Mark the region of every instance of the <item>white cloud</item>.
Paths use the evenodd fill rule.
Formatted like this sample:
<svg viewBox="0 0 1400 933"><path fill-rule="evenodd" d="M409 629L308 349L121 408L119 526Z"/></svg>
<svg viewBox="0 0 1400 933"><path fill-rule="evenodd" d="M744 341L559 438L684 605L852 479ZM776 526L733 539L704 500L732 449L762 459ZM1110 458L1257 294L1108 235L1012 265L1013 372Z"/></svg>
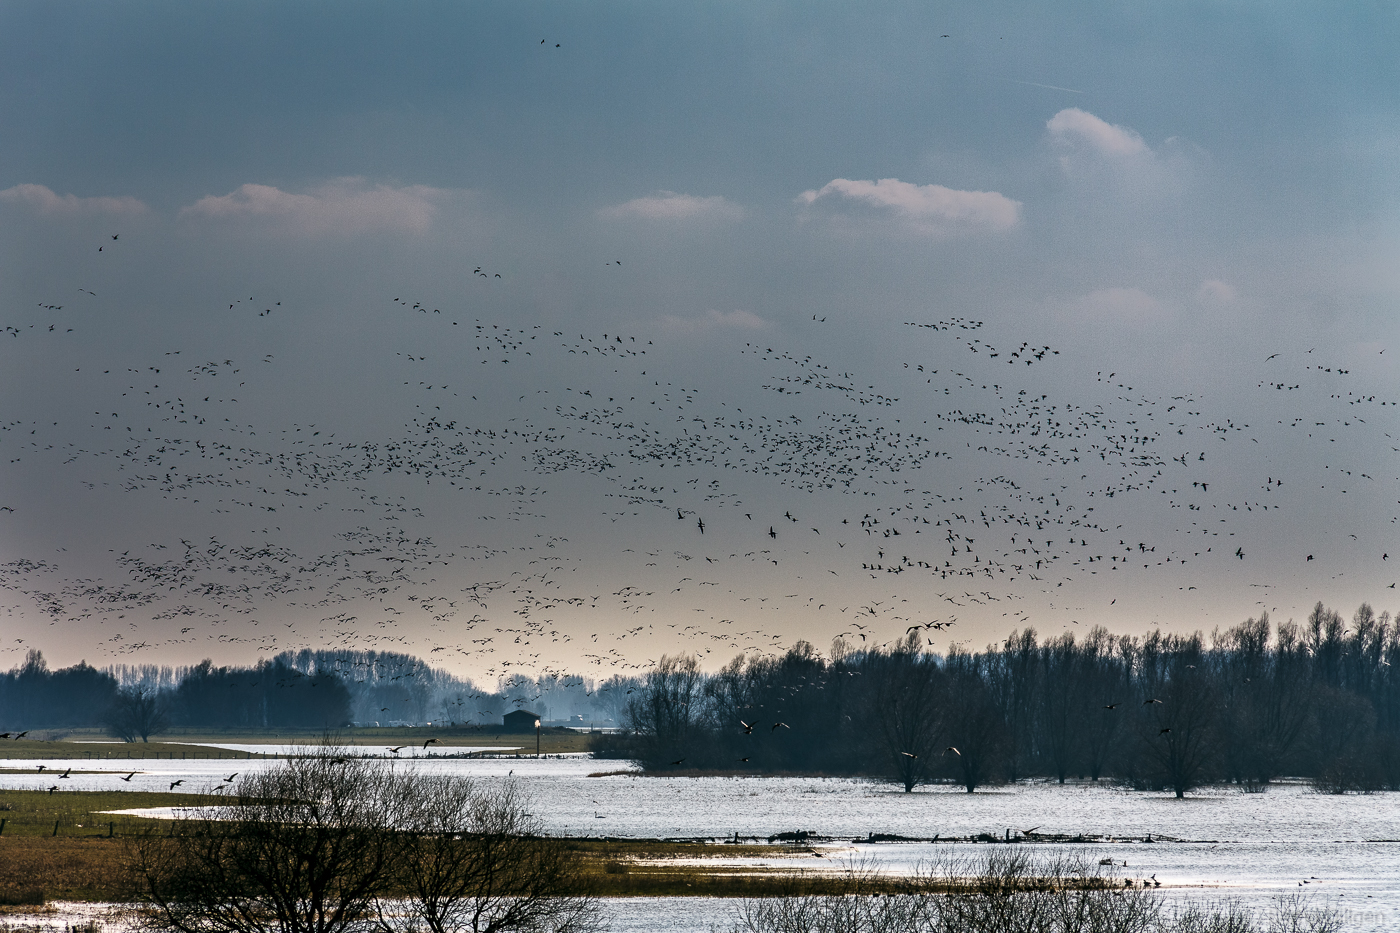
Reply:
<svg viewBox="0 0 1400 933"><path fill-rule="evenodd" d="M376 230L423 233L431 226L440 204L454 194L448 190L419 185L396 187L388 185L368 185L363 178L341 178L303 194L290 193L271 186L246 183L227 195L207 196L181 209L180 217L220 221L259 220L301 234L354 233Z"/></svg>
<svg viewBox="0 0 1400 933"><path fill-rule="evenodd" d="M1229 284L1219 280L1204 280L1198 291L1199 298L1213 302L1223 304L1233 302L1237 297L1236 290Z"/></svg>
<svg viewBox="0 0 1400 933"><path fill-rule="evenodd" d="M0 191L0 202L26 206L39 213L47 215L118 214L131 215L146 212L147 206L134 197L78 197L72 194L58 195L46 186L35 184L21 184Z"/></svg>
<svg viewBox="0 0 1400 933"><path fill-rule="evenodd" d="M701 219L724 221L737 221L743 218L743 208L720 196L701 197L669 191L660 191L653 195L635 199L599 211L603 216L614 219L674 220Z"/></svg>
<svg viewBox="0 0 1400 933"><path fill-rule="evenodd" d="M1077 302L1079 310L1098 317L1131 322L1142 322L1157 316L1163 307L1159 301L1139 288L1112 287L1093 291Z"/></svg>
<svg viewBox="0 0 1400 933"><path fill-rule="evenodd" d="M1101 154L1118 157L1146 154L1151 152L1140 135L1130 128L1111 124L1092 114L1077 108L1068 108L1058 112L1047 123L1047 128L1055 140L1065 143L1084 143Z"/></svg>
<svg viewBox="0 0 1400 933"><path fill-rule="evenodd" d="M696 318L681 318L670 314L662 319L663 325L674 330L689 332L709 331L717 329L760 330L769 327L769 323L757 315L745 310L736 310L728 312L721 312L713 309Z"/></svg>
<svg viewBox="0 0 1400 933"><path fill-rule="evenodd" d="M957 227L980 227L996 230L1007 230L1019 224L1021 203L996 192L955 190L939 185L917 185L895 179L882 179L874 181L837 178L820 189L803 192L797 201L811 206L819 200L834 196L893 212L926 230L944 232Z"/></svg>

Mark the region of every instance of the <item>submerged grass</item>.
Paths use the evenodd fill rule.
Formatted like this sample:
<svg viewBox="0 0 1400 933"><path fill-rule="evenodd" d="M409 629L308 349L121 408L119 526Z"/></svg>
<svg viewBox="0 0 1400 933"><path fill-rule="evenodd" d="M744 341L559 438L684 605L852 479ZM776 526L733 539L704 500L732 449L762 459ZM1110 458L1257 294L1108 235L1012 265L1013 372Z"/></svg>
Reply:
<svg viewBox="0 0 1400 933"><path fill-rule="evenodd" d="M73 764L76 772L84 761L116 761L218 759L246 759L247 753L215 748L187 742L142 742L128 743L106 742L101 743L35 740L27 739L0 743L0 761L21 759L66 761Z"/></svg>

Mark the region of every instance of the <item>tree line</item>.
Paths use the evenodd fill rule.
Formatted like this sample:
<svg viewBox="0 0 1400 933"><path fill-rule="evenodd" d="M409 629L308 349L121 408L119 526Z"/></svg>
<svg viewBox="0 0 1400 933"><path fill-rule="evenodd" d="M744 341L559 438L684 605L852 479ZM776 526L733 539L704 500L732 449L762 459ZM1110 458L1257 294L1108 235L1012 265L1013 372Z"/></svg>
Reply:
<svg viewBox="0 0 1400 933"><path fill-rule="evenodd" d="M200 728L339 728L349 721L350 694L342 679L332 674L304 674L278 658L248 667L215 667L209 660L186 670L173 686L153 687L137 682L123 686L113 671L96 669L85 662L51 671L40 651L31 649L22 665L0 675L0 719L10 731L106 726L113 734L128 741L143 740L177 726Z"/></svg>
<svg viewBox="0 0 1400 933"><path fill-rule="evenodd" d="M1349 623L1319 602L1304 622L1273 625L1266 613L1206 638L1155 631L1141 637L1114 635L1103 628L1041 640L1029 627L978 653L955 649L943 656L926 649L915 629L891 647L856 650L838 638L827 658L802 642L781 656L740 656L716 673L705 673L694 656L665 656L634 691L624 713L625 732L601 745L599 754L637 759L648 769L853 774L886 778L909 789L935 782L955 783L970 791L987 784L1029 778L1111 780L1182 794L1205 783L1230 782L1258 791L1280 776L1305 777L1330 792L1400 790L1400 625L1363 603Z"/></svg>
<svg viewBox="0 0 1400 933"><path fill-rule="evenodd" d="M173 726L203 729L335 729L354 724L500 725L503 714L525 708L546 718L583 717L583 722L615 723L634 680L617 678L597 685L591 678L564 674L512 675L485 689L403 652L305 650L284 652L250 666L218 665L207 659L194 666L123 665L95 668L85 662L51 671L41 651L30 649L23 663L0 675L0 726L9 731L105 726L127 741L147 738Z"/></svg>

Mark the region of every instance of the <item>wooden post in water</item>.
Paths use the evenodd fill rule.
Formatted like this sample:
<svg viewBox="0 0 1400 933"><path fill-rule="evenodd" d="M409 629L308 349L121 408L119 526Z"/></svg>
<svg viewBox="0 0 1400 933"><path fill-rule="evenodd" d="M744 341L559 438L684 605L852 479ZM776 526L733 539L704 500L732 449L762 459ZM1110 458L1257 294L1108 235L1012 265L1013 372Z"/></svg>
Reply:
<svg viewBox="0 0 1400 933"><path fill-rule="evenodd" d="M54 837L58 836L59 824L59 820L56 819L52 835Z"/></svg>
<svg viewBox="0 0 1400 933"><path fill-rule="evenodd" d="M113 838L114 834L114 821L109 821L109 831L108 838Z"/></svg>
<svg viewBox="0 0 1400 933"><path fill-rule="evenodd" d="M0 835L3 835L4 828L7 822L7 818L0 818Z"/></svg>

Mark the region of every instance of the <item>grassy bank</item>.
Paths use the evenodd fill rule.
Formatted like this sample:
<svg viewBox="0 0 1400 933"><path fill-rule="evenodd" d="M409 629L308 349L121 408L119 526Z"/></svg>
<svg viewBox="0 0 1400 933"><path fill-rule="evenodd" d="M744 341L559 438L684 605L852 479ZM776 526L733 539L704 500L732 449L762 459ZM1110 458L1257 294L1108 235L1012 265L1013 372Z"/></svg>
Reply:
<svg viewBox="0 0 1400 933"><path fill-rule="evenodd" d="M127 792L48 792L0 790L0 818L6 822L0 833L0 905L32 903L55 899L121 901L134 895L133 882L121 871L127 837L171 824L167 821L112 815L103 811L170 806L196 806L225 802L209 795ZM578 888L605 896L705 895L743 897L820 891L827 885L820 876L800 872L736 866L718 859L811 855L812 849L802 846L741 845L654 840L570 839L567 846L582 859ZM812 857L813 869L827 869L827 863Z"/></svg>
<svg viewBox="0 0 1400 933"><path fill-rule="evenodd" d="M122 837L152 825L153 821L106 814L100 811L143 807L196 805L209 799L200 795L127 792L61 792L8 790L0 792L0 905L37 904L56 899L119 901L130 898L135 891L122 870Z"/></svg>
<svg viewBox="0 0 1400 933"><path fill-rule="evenodd" d="M691 860L741 856L799 856L811 850L765 847L744 847L646 841L570 840L568 846L582 857L583 867L575 893L590 892L600 896L693 896L748 897L833 893L842 889L843 882L834 877L791 870L777 871L747 867L694 865ZM133 882L122 870L124 854L123 824L118 826L116 838L107 838L105 824L94 828L91 835L0 835L0 904L37 904L49 900L76 900L118 902L131 899L137 893ZM897 891L903 882L893 878L879 888Z"/></svg>
<svg viewBox="0 0 1400 933"><path fill-rule="evenodd" d="M99 730L38 731L22 740L0 742L0 759L86 759L221 758L247 758L246 752L212 748L211 744L277 745L322 743L327 735L317 732L171 730L148 742L118 743ZM404 746L404 754L420 753L426 741L436 739L430 747L433 754L451 754L454 747L483 747L500 749L502 754L534 755L536 745L534 733L508 733L497 729L455 728L370 728L348 729L330 736L334 741L347 746L378 750L382 747ZM540 735L539 750L543 755L589 752L594 736L566 729L549 729Z"/></svg>

